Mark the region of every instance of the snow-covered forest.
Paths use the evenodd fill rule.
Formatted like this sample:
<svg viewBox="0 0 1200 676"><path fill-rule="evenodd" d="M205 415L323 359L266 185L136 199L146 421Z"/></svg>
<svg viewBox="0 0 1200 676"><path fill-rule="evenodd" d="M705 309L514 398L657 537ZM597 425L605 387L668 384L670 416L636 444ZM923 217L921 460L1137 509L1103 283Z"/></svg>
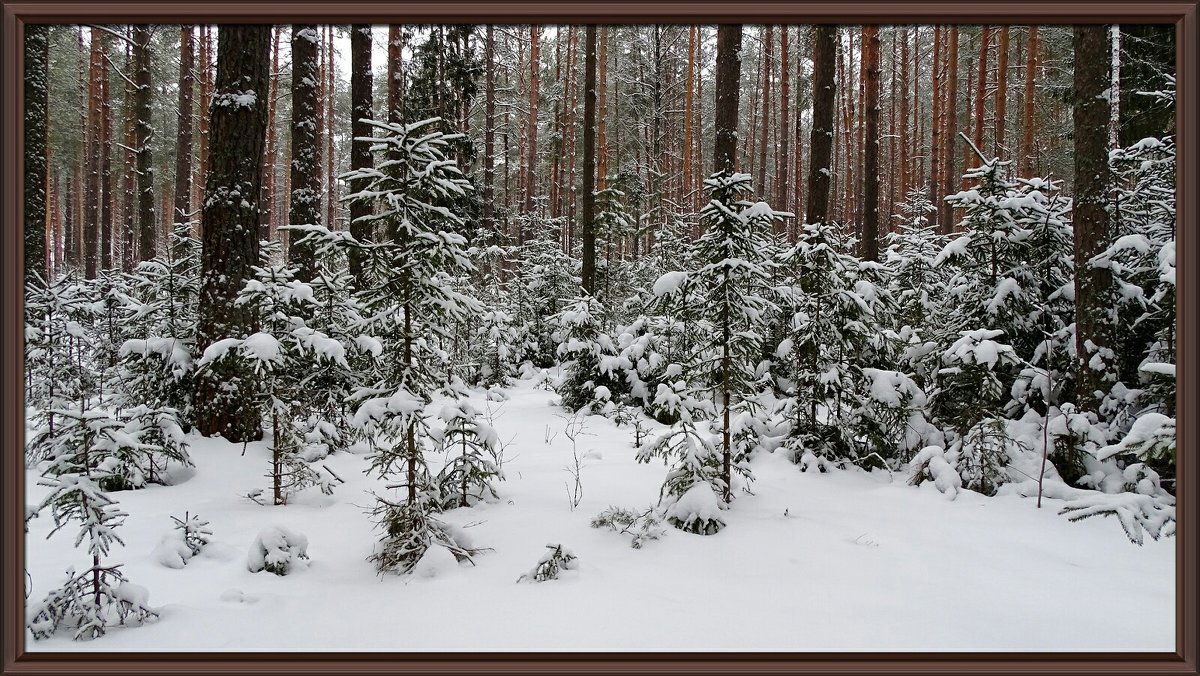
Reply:
<svg viewBox="0 0 1200 676"><path fill-rule="evenodd" d="M1175 651L1176 412L1175 38L1173 26L31 25L25 26L25 282L26 636L31 650L204 651Z"/></svg>

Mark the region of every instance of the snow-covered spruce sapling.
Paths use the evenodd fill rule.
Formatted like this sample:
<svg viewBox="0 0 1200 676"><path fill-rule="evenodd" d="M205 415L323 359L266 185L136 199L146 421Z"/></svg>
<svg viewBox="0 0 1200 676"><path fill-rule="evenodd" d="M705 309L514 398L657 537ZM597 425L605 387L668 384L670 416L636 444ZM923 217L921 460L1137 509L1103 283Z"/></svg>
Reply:
<svg viewBox="0 0 1200 676"><path fill-rule="evenodd" d="M624 390L625 383L618 373L618 358L613 340L602 328L601 321L604 310L597 300L589 295L573 299L554 319L560 329L554 334L559 343L557 353L563 366L564 376L558 388L563 407L570 411L593 411Z"/></svg>
<svg viewBox="0 0 1200 676"><path fill-rule="evenodd" d="M212 533L208 522L186 512L183 519L172 515L171 519L175 522L174 530L163 538L155 548L153 556L163 566L175 569L182 569L189 560L201 552L208 543Z"/></svg>
<svg viewBox="0 0 1200 676"><path fill-rule="evenodd" d="M439 416L446 426L440 431L441 441L441 450L447 457L446 463L435 479L443 508L468 507L489 495L493 498L499 498L493 482L505 478L495 461L500 443L498 436L490 424L481 419L480 413L468 401L459 401L455 405L444 407Z"/></svg>
<svg viewBox="0 0 1200 676"><path fill-rule="evenodd" d="M535 566L527 573L520 576L517 581L541 582L558 579L562 571L575 569L578 565L576 556L572 550L559 543L548 543L546 547L546 551Z"/></svg>
<svg viewBox="0 0 1200 676"><path fill-rule="evenodd" d="M647 541L656 540L667 533L662 527L660 518L654 507L649 508L640 512L625 508L610 507L593 517L590 523L592 528L607 528L622 535L627 535L631 537L630 546L635 549L640 549Z"/></svg>
<svg viewBox="0 0 1200 676"><path fill-rule="evenodd" d="M247 569L253 573L266 571L282 577L294 572L303 561L309 558L307 551L309 542L305 535L281 526L272 526L264 529L258 533L248 552L247 561Z"/></svg>
<svg viewBox="0 0 1200 676"><path fill-rule="evenodd" d="M756 368L761 360L763 336L761 332L765 315L776 308L767 298L774 265L772 258L773 247L768 235L775 221L790 214L773 211L766 203L742 201L738 197L751 192L751 178L748 174L720 172L705 179L704 184L711 198L700 214L707 230L696 243L694 250L695 263L699 266L686 281L704 301L698 309L700 316L711 323L713 331L705 335L688 365L711 391L713 404L721 414L721 499L729 503L733 496L730 488L733 463L731 418L736 404L762 389L762 375Z"/></svg>
<svg viewBox="0 0 1200 676"><path fill-rule="evenodd" d="M370 470L386 480L399 476L402 481L388 485L388 491L403 490L401 500L378 495L372 513L383 536L371 560L380 572L409 573L431 545L445 546L462 561L475 551L458 544L452 530L434 516L439 508L424 456L435 440L423 409L442 385L448 381L446 353L437 345L454 340L454 332L463 321L482 312L482 303L458 288L458 281L474 273L463 231L467 224L453 209L472 188L448 152L459 136L439 132L440 120L430 119L407 125L370 121L379 136L358 138L377 154L375 167L351 170L343 179L365 182L366 187L346 198L371 200L377 208L360 222L380 229L374 242L357 241L350 233L314 226L298 227L318 252L351 250L364 264L357 298L362 319L357 329L375 340L379 347L375 377L350 397L357 406L353 421L374 447Z"/></svg>
<svg viewBox="0 0 1200 676"><path fill-rule="evenodd" d="M726 525L718 512L726 506L719 497L726 492L726 484L722 472L721 456L710 439L701 433L689 416L682 419L652 444L642 449L637 456L638 462L648 462L656 457L662 459L670 468L660 491L659 504L668 522L676 528L698 534L709 535L717 532Z"/></svg>
<svg viewBox="0 0 1200 676"><path fill-rule="evenodd" d="M74 628L76 639L99 637L113 621L140 623L158 615L148 606L146 590L126 582L119 565L104 562L114 544L124 544L117 532L127 514L102 490L100 483L113 476L114 459L124 450L141 446L136 432L127 432L122 422L101 409L81 413L66 410L57 412L64 425L59 431L60 452L53 457L38 483L51 489L39 506L38 511L49 508L55 524L51 536L72 523L78 523L79 527L75 540L76 547L87 537L92 566L78 574L69 569L66 582L48 593L42 602L30 607L28 626L35 639L47 638L64 626Z"/></svg>

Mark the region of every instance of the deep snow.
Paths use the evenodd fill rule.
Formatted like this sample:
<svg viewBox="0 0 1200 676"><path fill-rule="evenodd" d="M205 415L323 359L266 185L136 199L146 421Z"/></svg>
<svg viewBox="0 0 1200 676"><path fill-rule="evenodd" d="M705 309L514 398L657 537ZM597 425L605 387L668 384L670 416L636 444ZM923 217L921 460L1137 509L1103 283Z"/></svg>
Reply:
<svg viewBox="0 0 1200 676"><path fill-rule="evenodd" d="M367 559L377 538L366 511L383 482L365 477L366 457L342 452L321 461L348 482L328 497L311 488L284 507L260 506L242 496L268 484L268 451L265 443L235 444L192 436L194 469L178 485L112 494L129 515L114 556L131 582L147 587L159 621L136 629L114 627L97 641L72 642L69 632L35 643L27 633L27 650L42 651L1173 651L1175 647L1175 539L1132 545L1114 520L1100 517L1073 524L1057 514L1059 500L1036 502L1011 495L989 498L965 491L950 502L930 483L911 488L905 476L884 471L805 474L783 457L760 453L751 464L758 480L721 515L729 526L714 536L691 535L665 526L668 535L635 551L626 536L588 526L592 517L610 505L643 510L656 500L666 470L661 463L636 464L633 427L589 416L577 449L583 460L581 505L572 512L568 495L572 449L557 396L525 379L512 388L507 402L486 402L483 390L476 391L476 407L495 409L494 426L507 447L499 501L446 513L446 521L466 528L475 545L494 549L461 566L436 546L412 577L378 576ZM31 521L27 554L30 600L38 600L70 564L82 568L90 562L65 531L48 540L49 514ZM247 555L258 533L275 525L307 535L309 558L287 577L247 571ZM161 565L155 549L185 511L211 522L212 544L180 569ZM547 543L562 543L580 558L560 579L538 584L515 583L543 556ZM45 493L30 470L26 502L35 505ZM430 457L435 474L443 459Z"/></svg>

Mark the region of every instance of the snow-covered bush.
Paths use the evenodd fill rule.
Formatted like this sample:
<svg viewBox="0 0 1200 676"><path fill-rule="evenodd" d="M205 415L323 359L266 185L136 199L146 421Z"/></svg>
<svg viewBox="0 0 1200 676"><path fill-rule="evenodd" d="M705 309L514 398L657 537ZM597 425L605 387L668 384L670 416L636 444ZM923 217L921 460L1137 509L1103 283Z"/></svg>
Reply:
<svg viewBox="0 0 1200 676"><path fill-rule="evenodd" d="M495 430L486 422L480 418L480 414L469 402L461 401L454 405L444 407L439 416L446 426L441 432L441 449L447 456L446 463L435 479L441 499L441 504L444 508L467 507L489 495L493 498L499 498L494 485L494 480L503 480L503 474L495 461L500 443Z"/></svg>
<svg viewBox="0 0 1200 676"><path fill-rule="evenodd" d="M557 579L562 571L575 569L578 565L576 562L578 557L568 548L561 544L549 542L546 546L546 551L535 566L527 573L520 576L517 581L542 582Z"/></svg>
<svg viewBox="0 0 1200 676"><path fill-rule="evenodd" d="M571 411L594 410L616 394L623 392L625 383L620 377L619 369L622 361L617 354L612 338L602 329L600 321L604 310L593 297L585 296L575 299L553 319L560 328L554 335L558 343L557 354L563 365L564 377L558 388L563 407Z"/></svg>
<svg viewBox="0 0 1200 676"><path fill-rule="evenodd" d="M201 519L197 516L186 513L183 518L172 516L175 526L173 531L162 538L154 550L153 557L163 566L175 569L183 568L191 558L200 553L209 542L212 532L207 521Z"/></svg>
<svg viewBox="0 0 1200 676"><path fill-rule="evenodd" d="M689 532L706 535L717 533L726 524L719 514L722 504L720 496L726 492L727 485L722 475L722 458L712 441L701 433L693 421L685 417L654 442L641 450L636 457L639 462L649 462L655 458L661 458L670 468L660 491L659 506L664 509L666 520L677 528Z"/></svg>
<svg viewBox="0 0 1200 676"><path fill-rule="evenodd" d="M282 526L271 526L260 531L251 545L247 557L247 569L253 573L265 571L281 576L288 575L303 565L303 561L309 558L307 551L310 542L305 535Z"/></svg>
<svg viewBox="0 0 1200 676"><path fill-rule="evenodd" d="M592 518L590 524L592 528L607 528L622 535L630 535L630 546L635 549L640 549L648 541L657 540L666 534L662 527L659 515L654 507L639 512L631 509L614 507L610 506Z"/></svg>
<svg viewBox="0 0 1200 676"><path fill-rule="evenodd" d="M114 621L124 622L131 618L138 623L157 615L148 606L144 589L128 583L117 564L105 562L114 544L125 545L117 532L127 516L101 486L106 483L127 481L120 457L140 448L138 433L126 431L124 423L104 410L82 412L58 411L62 426L56 439L58 445L38 483L50 489L37 510L49 509L54 522L51 535L74 523L79 524L75 542L77 546L86 539L92 566L79 574L69 569L65 583L50 591L40 603L31 605L28 625L35 638L47 638L63 626L75 628L75 639L93 638L105 633L106 627Z"/></svg>

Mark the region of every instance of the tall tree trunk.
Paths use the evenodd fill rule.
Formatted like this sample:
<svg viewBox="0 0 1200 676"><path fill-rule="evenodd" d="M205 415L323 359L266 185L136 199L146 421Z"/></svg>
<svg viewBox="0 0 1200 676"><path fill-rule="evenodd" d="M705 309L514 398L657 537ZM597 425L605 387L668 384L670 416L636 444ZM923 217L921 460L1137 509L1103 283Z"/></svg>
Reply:
<svg viewBox="0 0 1200 676"><path fill-rule="evenodd" d="M789 203L788 189L790 186L789 176L790 160L788 152L791 142L790 132L791 126L790 107L789 56L789 25L780 25L780 71L781 86L779 123L780 139L777 148L777 161L775 203L781 210Z"/></svg>
<svg viewBox="0 0 1200 676"><path fill-rule="evenodd" d="M997 86L994 104L995 129L994 138L994 155L999 157L1004 155L1005 133L1007 110L1008 66L1010 39L1010 28L1007 24L1000 28L1000 33L997 58Z"/></svg>
<svg viewBox="0 0 1200 676"><path fill-rule="evenodd" d="M201 193L206 184L209 161L211 110L211 104L213 88L213 79L211 67L212 57L211 26L201 26L201 33L199 55L199 120L197 125L198 137L198 160L196 168L196 176L193 181L194 199L193 213L202 210ZM202 238L203 219L197 219L197 236Z"/></svg>
<svg viewBox="0 0 1200 676"><path fill-rule="evenodd" d="M152 153L153 128L151 115L152 87L150 56L151 26L142 24L133 26L133 51L136 91L135 97L136 119L135 141L136 145L138 258L143 261L153 259L156 255L158 229L155 221L154 186L154 173Z"/></svg>
<svg viewBox="0 0 1200 676"><path fill-rule="evenodd" d="M1022 136L1019 154L1020 158L1020 171L1022 177L1032 177L1033 173L1034 149L1034 128L1033 124L1036 93L1035 87L1038 59L1038 44L1039 26L1031 25L1028 30L1027 51L1027 57L1025 73L1022 125Z"/></svg>
<svg viewBox="0 0 1200 676"><path fill-rule="evenodd" d="M200 352L219 339L244 336L256 329L252 309L234 302L259 260L259 242L257 235L260 207L261 169L266 130L266 97L259 96L241 105L213 105L210 126L212 148L201 216L203 235L201 259L201 287L198 300L197 347ZM250 374L213 373L197 380L196 425L203 436L221 435L231 442L261 439L260 416L251 401ZM215 94L223 102L247 91L268 92L270 27L266 25L221 25L218 36Z"/></svg>
<svg viewBox="0 0 1200 676"><path fill-rule="evenodd" d="M594 296L596 288L595 271L596 266L595 197L595 165L597 74L597 28L593 23L586 26L585 46L584 105L583 133L581 229L582 243L582 285L585 292Z"/></svg>
<svg viewBox="0 0 1200 676"><path fill-rule="evenodd" d="M945 105L944 89L944 80L942 70L943 59L944 31L941 26L935 26L932 60L932 86L933 94L931 122L930 169L928 191L928 198L935 207L930 217L933 224L941 226L941 212L939 195L942 183L942 167L944 156L943 145L944 109Z"/></svg>
<svg viewBox="0 0 1200 676"><path fill-rule="evenodd" d="M526 145L527 157L525 164L526 173L524 203L524 210L526 214L533 214L534 195L536 186L537 143L538 137L537 123L538 117L537 111L539 94L538 90L540 70L540 25L532 24L530 31L530 69L529 114L527 126L527 141ZM527 236L522 225L519 232L518 244L523 244Z"/></svg>
<svg viewBox="0 0 1200 676"><path fill-rule="evenodd" d="M115 200L114 179L112 170L113 126L113 113L111 83L112 77L109 56L111 52L110 45L111 39L108 33L102 32L100 38L102 56L100 89L101 93L100 154L100 192L102 196L100 203L100 270L113 269L115 217Z"/></svg>
<svg viewBox="0 0 1200 676"><path fill-rule="evenodd" d="M1074 175L1075 198L1073 206L1075 274L1077 375L1079 386L1079 405L1086 410L1096 410L1104 386L1103 371L1093 367L1093 361L1101 361L1097 352L1111 346L1111 327L1107 315L1112 299L1112 277L1109 268L1090 265L1091 259L1104 251L1109 241L1108 191L1110 183L1107 142L1110 119L1110 103L1104 92L1111 86L1108 26L1100 25L1074 26L1074 99L1073 103Z"/></svg>
<svg viewBox="0 0 1200 676"><path fill-rule="evenodd" d="M771 80L772 70L771 66L773 47L773 25L766 25L765 42L762 52L762 87L761 91L762 105L762 111L761 134L759 152L757 190L758 194L766 196L770 194L767 189L767 149L769 141L771 97Z"/></svg>
<svg viewBox="0 0 1200 676"><path fill-rule="evenodd" d="M597 190L604 190L607 185L608 157L609 153L608 149L606 132L607 122L607 86L608 72L607 68L608 56L609 26L600 26L598 65L598 86L597 96L598 100L597 137Z"/></svg>
<svg viewBox="0 0 1200 676"><path fill-rule="evenodd" d="M900 109L898 138L900 170L898 196L900 200L907 201L908 195L913 178L910 165L912 151L912 147L919 143L919 137L914 137L910 124L909 69L909 33L910 29L906 27L901 34L900 79L897 91L893 92L892 99L899 98ZM914 97L912 104L916 101Z"/></svg>
<svg viewBox="0 0 1200 676"><path fill-rule="evenodd" d="M192 165L192 150L194 69L195 64L192 26L182 26L181 31L178 106L178 131L176 153L173 222L187 222L191 219Z"/></svg>
<svg viewBox="0 0 1200 676"><path fill-rule="evenodd" d="M119 207L116 214L116 219L120 224L121 254L120 260L122 270L127 272L131 270L137 253L138 201L139 196L137 172L137 125L136 86L134 80L136 68L132 51L132 37L125 44L125 69L122 106L123 118L123 136L119 145L122 171L120 178L121 186L113 200Z"/></svg>
<svg viewBox="0 0 1200 676"><path fill-rule="evenodd" d="M334 139L336 115L335 110L335 82L334 27L331 25L326 27L327 34L325 75L326 79L324 90L326 99L323 103L325 114L324 118L326 125L323 136L325 146L324 157L325 197L326 215L324 221L331 230L336 229L336 212L338 193L334 161Z"/></svg>
<svg viewBox="0 0 1200 676"><path fill-rule="evenodd" d="M978 71L974 103L974 134L973 141L976 147L983 151L984 144L985 99L986 95L991 35L991 26L984 26L981 31Z"/></svg>
<svg viewBox="0 0 1200 676"><path fill-rule="evenodd" d="M877 261L879 257L879 146L880 50L879 26L875 25L866 25L862 27L863 67L865 81L864 122L863 210L862 217L863 226L862 255L866 260Z"/></svg>
<svg viewBox="0 0 1200 676"><path fill-rule="evenodd" d="M402 104L403 90L403 66L402 62L404 43L404 37L402 27L398 25L390 25L388 42L387 83L387 106L386 119L389 123L396 124L400 123L403 118Z"/></svg>
<svg viewBox="0 0 1200 676"><path fill-rule="evenodd" d="M319 147L318 130L321 125L319 89L321 82L318 61L321 39L316 25L293 25L291 36L292 67L291 174L291 191L289 221L290 225L321 225L322 166ZM288 262L298 267L296 278L301 281L310 281L315 274L315 255L311 244L301 244L299 233L290 234Z"/></svg>
<svg viewBox="0 0 1200 676"><path fill-rule="evenodd" d="M836 92L834 73L836 54L836 27L822 25L813 27L813 118L811 132L806 224L827 223L831 178L831 160L834 130L834 112L833 105Z"/></svg>
<svg viewBox="0 0 1200 676"><path fill-rule="evenodd" d="M372 29L370 24L357 24L350 27L351 73L351 143L350 170L354 171L373 168L373 161L369 142L352 140L371 136L371 126L365 121L373 117L372 68L371 62L372 42ZM372 199L356 199L349 203L350 221L349 229L353 238L361 242L372 242L372 224L365 219L372 214ZM485 225L490 225L491 209L491 126L490 122L491 106L489 100L489 122L486 126L488 134L485 154L488 176L484 194ZM357 288L363 288L365 282L362 253L357 250L350 250L349 262L350 273ZM365 190L370 182L366 179L359 179L351 182L349 189L355 194ZM489 95L491 84L491 65L489 61ZM492 26L488 25L489 51Z"/></svg>
<svg viewBox="0 0 1200 676"><path fill-rule="evenodd" d="M685 195L689 195L694 188L693 171L693 163L694 141L693 137L694 97L694 81L696 70L697 26L691 25L689 29L689 37L685 97L683 159L683 191Z"/></svg>
<svg viewBox="0 0 1200 676"><path fill-rule="evenodd" d="M940 223L941 232L948 235L953 229L953 218L950 204L941 198L951 194L957 176L956 165L957 111L958 27L952 25L949 29L948 46L948 57L949 61L945 86L946 92L946 103L945 112L946 124L943 130L944 150L943 179L942 193L938 200L941 212Z"/></svg>
<svg viewBox="0 0 1200 676"><path fill-rule="evenodd" d="M484 178L483 201L483 225L488 237L494 237L496 232L494 212L495 190L495 115L496 93L496 64L494 26L489 23L485 29L485 105L484 138Z"/></svg>
<svg viewBox="0 0 1200 676"><path fill-rule="evenodd" d="M715 85L715 120L713 173L734 173L737 168L738 107L740 91L740 75L742 28L741 24L729 25L718 25Z"/></svg>
<svg viewBox="0 0 1200 676"><path fill-rule="evenodd" d="M24 196L23 207L24 229L24 279L27 284L37 276L45 278L47 274L46 222L47 218L47 170L48 86L48 25L26 23L24 27Z"/></svg>
<svg viewBox="0 0 1200 676"><path fill-rule="evenodd" d="M280 41L283 31L281 26L272 26L272 37L270 81L267 116L267 132L264 155L262 203L263 207L258 236L260 240L271 241L274 235L274 226L277 216L275 206L275 187L277 168L276 156L278 152L276 138L276 118L278 90Z"/></svg>
<svg viewBox="0 0 1200 676"><path fill-rule="evenodd" d="M82 228L84 274L87 279L95 279L99 268L100 222L101 203L105 199L100 183L101 157L103 150L102 119L103 97L103 53L99 29L91 28L90 33L90 45L88 79L87 145L85 172L85 196L82 211L84 216Z"/></svg>

